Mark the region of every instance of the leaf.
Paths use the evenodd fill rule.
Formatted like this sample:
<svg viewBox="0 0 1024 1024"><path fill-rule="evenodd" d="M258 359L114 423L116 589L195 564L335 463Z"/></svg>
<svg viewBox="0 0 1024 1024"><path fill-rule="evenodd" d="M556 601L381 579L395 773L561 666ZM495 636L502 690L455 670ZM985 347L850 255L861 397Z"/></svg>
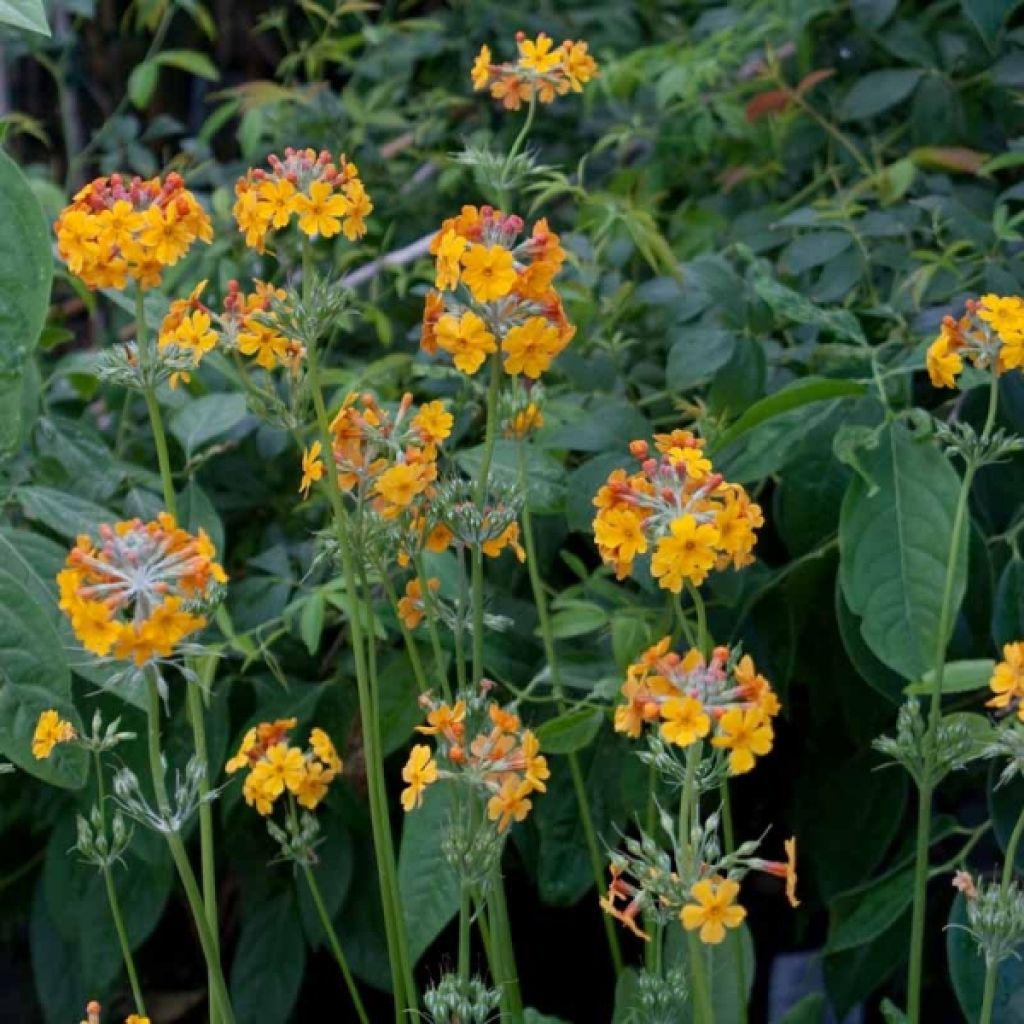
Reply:
<svg viewBox="0 0 1024 1024"><path fill-rule="evenodd" d="M205 54L197 51L187 50L165 50L156 56L155 61L160 65L172 67L211 81L217 81L220 77L219 71L210 58Z"/></svg>
<svg viewBox="0 0 1024 1024"><path fill-rule="evenodd" d="M47 22L43 0L0 0L0 23L37 33L49 37L51 33ZM0 195L4 190L0 188Z"/></svg>
<svg viewBox="0 0 1024 1024"><path fill-rule="evenodd" d="M53 269L49 229L38 200L22 173L11 158L0 150L0 398L0 458L14 448L21 436L22 386L27 366L42 330L48 309ZM0 21L4 20L4 13L20 12L26 20L21 26L49 34L39 5L22 0L0 0ZM33 10L39 16L36 25L31 24Z"/></svg>
<svg viewBox="0 0 1024 1024"><path fill-rule="evenodd" d="M860 475L852 479L843 502L840 520L840 581L851 611L861 617L861 633L869 647L882 662L911 681L921 679L933 663L939 642L939 622L955 512L962 482L945 457L932 444L915 442L905 424L893 423L880 434L878 448L863 453L863 466L878 489L872 496ZM967 567L967 534L964 530L956 556L952 595L954 609L959 607L964 595ZM949 636L940 638L943 647Z"/></svg>
<svg viewBox="0 0 1024 1024"><path fill-rule="evenodd" d="M608 612L597 603L586 601L565 602L551 617L552 636L560 639L586 635L604 628L608 623Z"/></svg>
<svg viewBox="0 0 1024 1024"><path fill-rule="evenodd" d="M964 173L979 176L985 166L986 154L964 147L926 146L912 149L908 155L915 165L923 169Z"/></svg>
<svg viewBox="0 0 1024 1024"><path fill-rule="evenodd" d="M142 110L149 105L158 83L159 75L159 64L153 60L141 62L135 66L129 76L127 84L127 94L132 104L138 109Z"/></svg>
<svg viewBox="0 0 1024 1024"><path fill-rule="evenodd" d="M961 7L965 16L976 28L991 51L997 38L1008 17L1020 5L1020 0L961 0Z"/></svg>
<svg viewBox="0 0 1024 1024"><path fill-rule="evenodd" d="M457 913L459 905L459 880L443 853L444 837L450 832L453 820L453 793L450 785L442 782L428 788L421 807L405 815L398 861L398 882L412 960L417 961Z"/></svg>
<svg viewBox="0 0 1024 1024"><path fill-rule="evenodd" d="M902 915L913 901L913 867L908 867L838 896L830 905L830 925L825 952L831 954L864 946L887 931Z"/></svg>
<svg viewBox="0 0 1024 1024"><path fill-rule="evenodd" d="M996 591L992 623L992 641L1000 648L1005 644L1015 642L1024 636L1024 560L1015 556L1005 566L1000 576Z"/></svg>
<svg viewBox="0 0 1024 1024"><path fill-rule="evenodd" d="M948 694L968 692L987 687L996 663L991 659L972 659L946 663L943 675L942 694ZM904 692L909 696L932 693L935 677L934 669L929 669L922 680L906 687Z"/></svg>
<svg viewBox="0 0 1024 1024"><path fill-rule="evenodd" d="M789 1008L779 1020L778 1024L823 1024L826 1018L827 1006L825 995L821 993L812 993L805 996L796 1004Z"/></svg>
<svg viewBox="0 0 1024 1024"><path fill-rule="evenodd" d="M41 712L52 709L81 732L82 723L70 699L43 687L5 683L0 686L0 755L7 758L22 770L51 785L72 789L83 788L88 778L89 764L88 753L78 744L58 744L47 759L36 759L31 750L32 737Z"/></svg>
<svg viewBox="0 0 1024 1024"><path fill-rule="evenodd" d="M16 489L15 494L27 519L38 521L62 537L73 541L82 533L94 533L99 523L113 523L117 518L109 509L75 495L45 486L27 486Z"/></svg>
<svg viewBox="0 0 1024 1024"><path fill-rule="evenodd" d="M305 968L306 949L293 890L289 889L246 906L230 977L231 1000L238 1020L260 1020L264 1024L288 1024L297 997Z"/></svg>
<svg viewBox="0 0 1024 1024"><path fill-rule="evenodd" d="M797 275L807 270L823 265L851 247L853 240L849 233L839 230L806 233L796 238L783 249L779 258L780 268L788 274Z"/></svg>
<svg viewBox="0 0 1024 1024"><path fill-rule="evenodd" d="M711 1003L714 1008L716 1020L737 1021L743 1016L739 993L744 992L744 1004L749 1001L756 970L754 946L748 925L744 922L738 929L730 930L722 943L714 946L699 944L697 948L705 958L705 974L709 982ZM669 929L665 946L665 958L668 963L682 967L689 974L689 945L685 931L680 927ZM688 1000L680 1019L680 1024L691 1024L695 1019L692 1001Z"/></svg>
<svg viewBox="0 0 1024 1024"><path fill-rule="evenodd" d="M604 714L600 709L578 708L566 712L541 724L535 731L540 744L541 750L544 754L568 754L579 750L589 745L598 731L604 719Z"/></svg>
<svg viewBox="0 0 1024 1024"><path fill-rule="evenodd" d="M200 446L232 430L247 417L245 397L241 393L224 394L209 394L193 401L176 412L170 422L169 429L181 444L189 459Z"/></svg>
<svg viewBox="0 0 1024 1024"><path fill-rule="evenodd" d="M63 644L50 614L24 584L4 569L0 569L0 680L15 687L35 687L64 699L70 699L70 674L63 650Z"/></svg>
<svg viewBox="0 0 1024 1024"><path fill-rule="evenodd" d="M867 344L858 319L846 309L825 309L816 305L801 294L787 287L773 277L759 269L751 280L756 293L773 311L786 319L815 326L857 344Z"/></svg>
<svg viewBox="0 0 1024 1024"><path fill-rule="evenodd" d="M851 8L854 20L857 26L865 31L872 32L882 27L892 16L898 5L898 0L851 0Z"/></svg>
<svg viewBox="0 0 1024 1024"><path fill-rule="evenodd" d="M924 74L920 69L886 69L870 72L856 82L839 105L838 116L841 121L862 120L873 117L895 106L910 96Z"/></svg>
<svg viewBox="0 0 1024 1024"><path fill-rule="evenodd" d="M604 401L587 410L582 417L543 436L543 446L548 449L569 449L575 451L600 452L623 447L623 438L646 437L651 433L650 423L634 406L620 401Z"/></svg>
<svg viewBox="0 0 1024 1024"><path fill-rule="evenodd" d="M684 391L707 381L731 359L736 343L736 336L732 331L701 325L689 325L673 329L670 336L673 340L668 353L666 368L666 387L672 391ZM623 431L618 436L620 444L622 437L645 437L650 431L645 429L642 433Z"/></svg>
<svg viewBox="0 0 1024 1024"><path fill-rule="evenodd" d="M321 823L320 844L317 848L317 861L312 870L327 912L332 919L336 916L349 890L353 875L354 858L351 834L341 816L327 812L318 813ZM297 881L299 888L299 909L304 931L313 948L326 942L326 937L317 910L306 881L303 877Z"/></svg>
<svg viewBox="0 0 1024 1024"><path fill-rule="evenodd" d="M527 452L527 487L531 508L538 512L559 510L563 498L565 482L565 471L561 463L548 453L531 447ZM495 443L490 473L492 486L518 490L519 472L518 442L500 440ZM459 466L471 478L476 479L482 466L483 444L457 453L456 460Z"/></svg>

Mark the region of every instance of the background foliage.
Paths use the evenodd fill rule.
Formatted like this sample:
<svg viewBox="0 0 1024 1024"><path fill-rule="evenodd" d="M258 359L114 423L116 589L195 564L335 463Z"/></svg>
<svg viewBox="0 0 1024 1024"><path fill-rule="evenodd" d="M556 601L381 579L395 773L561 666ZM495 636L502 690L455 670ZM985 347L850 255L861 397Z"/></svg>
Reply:
<svg viewBox="0 0 1024 1024"><path fill-rule="evenodd" d="M803 907L790 917L771 890L753 894L754 1006L765 1006L772 957L794 949L822 949L827 996L838 1012L900 994L909 920L911 846L906 779L870 750L870 740L891 727L905 688L929 668L956 477L910 407L976 421L983 398L971 391L946 406L919 369L942 315L979 292L1021 293L1024 37L1009 2L786 1L334 4L56 0L48 6L49 37L30 0L1 0L0 105L7 155L0 159L0 750L28 773L0 778L0 936L7 954L3 1012L24 1017L42 992L46 1021L70 1021L88 996L119 991L119 958L95 873L69 860L68 807L87 807L84 764L73 755L40 765L29 757L17 717L93 700L141 732L141 714L98 687L52 601L64 545L91 524L160 507L143 409L95 377L96 356L130 321L53 270L48 226L69 193L95 172L182 170L221 227L214 244L169 273L168 295L208 276L215 294L261 267L230 227L231 183L248 166L288 144L343 149L357 162L377 208L360 264L416 241L478 192L471 172L450 155L518 125L469 91L468 68L480 43L509 48L516 29L589 39L603 75L582 100L545 110L533 137L548 170L532 194L573 252L568 306L580 333L559 363L529 475L566 682L586 707L540 731L550 752L580 751L598 824L609 841L646 802L647 771L612 732L605 711L631 658L661 633L665 609L653 587L613 587L592 550L590 498L633 439L701 414L723 473L754 488L768 518L757 567L709 582L713 636L741 640L779 689L785 706L775 751L754 779L735 786L736 816L751 836L771 824L800 836ZM329 800L321 882L358 976L387 985L351 690L330 681L347 672L343 593L311 560L311 515L295 505L296 457L284 434L259 423L232 388L228 367L209 361L170 416L186 518L211 532L232 577L210 736L214 764L253 719L293 713L343 739L349 782ZM526 1001L568 1021L608 1019L613 998L591 877L570 785L556 755L550 792L519 835L507 867ZM240 1020L287 1021L333 988L308 967L321 961L312 909L268 863L272 847L231 788L216 806L231 979ZM960 584L970 596L957 621L951 658L983 659L1024 633L1024 563L1018 546L1024 466L1020 458L980 474ZM430 267L416 260L382 265L359 281L362 318L337 343L330 384L450 397L454 380L417 359L418 323ZM118 878L144 973L165 996L153 1017L186 1020L202 982L198 961L182 958L188 927L162 846L140 833ZM404 823L399 869L413 944L428 967L453 946L446 928L458 901L437 846L444 808L431 803ZM1022 795L971 770L946 786L935 835L937 863L991 812L996 826L975 851L982 864L998 859ZM486 666L497 677L524 688L544 666L524 571L505 566L490 579L489 603L511 626L487 637ZM938 924L963 912L942 882L933 890L927 1004L977 1012L981 966L968 941ZM398 754L418 720L413 677L398 646L385 656L385 747ZM1003 424L1024 434L1024 389L1017 374L1000 385ZM1002 981L1005 1020L1024 1020L1018 966L1012 961ZM451 568L440 558L431 571L452 586ZM571 944L576 966L552 973ZM978 707L968 685L954 700ZM166 300L150 299L154 327Z"/></svg>

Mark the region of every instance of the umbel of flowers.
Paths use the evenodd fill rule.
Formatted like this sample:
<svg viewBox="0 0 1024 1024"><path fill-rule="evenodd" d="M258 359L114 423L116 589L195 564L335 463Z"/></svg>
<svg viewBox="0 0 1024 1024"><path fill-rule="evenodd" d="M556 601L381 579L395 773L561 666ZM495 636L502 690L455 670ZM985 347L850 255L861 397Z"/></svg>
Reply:
<svg viewBox="0 0 1024 1024"><path fill-rule="evenodd" d="M651 572L662 588L678 594L686 582L698 587L711 571L742 567L752 562L757 528L763 525L762 511L741 485L727 482L705 455L703 439L681 429L655 436L656 457L645 440L632 441L629 450L640 466L632 474L623 469L614 470L593 501L598 510L593 523L596 543L603 561L614 567L618 579L631 575L637 556L651 553Z"/></svg>
<svg viewBox="0 0 1024 1024"><path fill-rule="evenodd" d="M681 749L708 739L712 748L728 752L728 774L743 774L753 769L756 759L770 752L773 741L772 720L782 708L770 682L758 672L751 657L722 646L715 648L708 660L699 650L690 648L683 656L670 650L671 637L665 637L629 666L621 692L625 700L614 710L615 729L636 740L647 726L656 727L664 741Z"/></svg>
<svg viewBox="0 0 1024 1024"><path fill-rule="evenodd" d="M175 265L197 239L207 242L212 241L212 228L209 218L177 173L170 173L164 178L144 179L116 174L95 179L80 190L55 222L58 252L71 271L91 289L124 289L130 278L143 287L160 285L163 267Z"/></svg>
<svg viewBox="0 0 1024 1024"><path fill-rule="evenodd" d="M427 354L447 353L459 371L473 376L495 352L500 351L506 373L538 379L572 339L576 329L568 321L559 295L552 283L566 259L558 237L543 219L535 224L530 235L520 240L525 224L520 217L491 208L466 205L458 216L445 220L430 246L436 261L435 289L427 294L420 345Z"/></svg>
<svg viewBox="0 0 1024 1024"><path fill-rule="evenodd" d="M308 237L322 236L328 239L342 232L348 240L355 241L366 233L365 219L374 209L355 165L340 153L336 159L327 151L299 150L288 147L283 160L274 154L269 155L267 168L250 169L235 185L236 201L232 211L247 245L263 253L268 235L285 230L295 217L300 231Z"/></svg>
<svg viewBox="0 0 1024 1024"><path fill-rule="evenodd" d="M926 363L930 379L934 387L953 388L964 369L965 359L978 369L991 369L997 374L1024 367L1024 299L986 294L979 300L968 300L962 317L945 316L939 334L928 349Z"/></svg>
<svg viewBox="0 0 1024 1024"><path fill-rule="evenodd" d="M82 646L96 655L134 662L138 666L171 657L176 647L190 635L206 627L204 612L228 578L215 557L214 544L201 528L195 536L178 526L173 517L165 512L149 523L137 518L99 527L97 540L82 534L67 557L65 568L58 574L59 602Z"/></svg>
<svg viewBox="0 0 1024 1024"><path fill-rule="evenodd" d="M489 89L492 97L500 101L507 110L518 110L523 103L534 99L550 104L558 96L572 92L579 93L598 73L597 63L588 51L587 42L567 40L555 47L552 38L543 32L531 41L522 31L516 34L518 52L517 59L511 62L495 63L489 46L482 46L472 68L471 79L475 91Z"/></svg>

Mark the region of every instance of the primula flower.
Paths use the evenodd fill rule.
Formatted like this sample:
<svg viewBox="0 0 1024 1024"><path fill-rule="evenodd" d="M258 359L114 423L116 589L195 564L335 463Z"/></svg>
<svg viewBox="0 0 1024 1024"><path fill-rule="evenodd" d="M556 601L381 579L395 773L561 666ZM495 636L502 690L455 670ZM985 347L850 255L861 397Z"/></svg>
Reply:
<svg viewBox="0 0 1024 1024"><path fill-rule="evenodd" d="M233 209L234 216L248 246L263 252L269 232L286 229L293 216L297 217L299 230L310 237L322 236L328 238L343 233L351 242L361 238L366 230L365 219L373 210L372 203L359 177L358 169L341 153L336 160L325 150L318 154L312 149L298 150L287 148L283 160L272 153L268 158L268 168L251 169L235 185L236 202Z"/></svg>
<svg viewBox="0 0 1024 1024"><path fill-rule="evenodd" d="M988 701L986 706L1001 709L1015 708L1018 718L1024 723L1024 642L1016 642L1003 645L1003 660L996 664L989 685L995 696Z"/></svg>
<svg viewBox="0 0 1024 1024"><path fill-rule="evenodd" d="M534 788L528 781L519 782L509 778L502 786L499 792L488 801L487 810L490 819L497 822L498 832L505 832L512 821L521 822L525 819L532 807L529 795Z"/></svg>
<svg viewBox="0 0 1024 1024"><path fill-rule="evenodd" d="M1024 369L1024 299L986 294L979 300L968 300L962 317L945 316L939 334L926 352L926 365L931 382L936 388L953 388L965 365L965 359L980 369L992 369L998 376L1013 369Z"/></svg>
<svg viewBox="0 0 1024 1024"><path fill-rule="evenodd" d="M634 935L645 941L650 941L650 936L638 926L637 921L645 907L643 890L622 877L623 871L613 862L610 866L611 879L606 896L599 900L599 905L605 912L628 928ZM626 905L620 909L618 904L621 900Z"/></svg>
<svg viewBox="0 0 1024 1024"><path fill-rule="evenodd" d="M453 361L456 368L469 375L475 374L485 362L487 356L497 351L497 344L494 336L486 327L484 320L472 311L466 311L460 318L447 313L439 318L435 330L436 345L453 356Z"/></svg>
<svg viewBox="0 0 1024 1024"><path fill-rule="evenodd" d="M412 579L406 584L404 596L398 600L398 614L406 628L410 630L415 630L423 619L425 612L421 585L419 579ZM440 586L440 580L436 578L431 578L427 581L430 591L437 591Z"/></svg>
<svg viewBox="0 0 1024 1024"><path fill-rule="evenodd" d="M738 883L730 879L710 878L697 881L691 889L691 896L695 902L684 906L679 915L684 928L688 931L699 929L699 939L706 944L718 944L722 942L728 928L738 928L746 916L746 910L735 903L740 888Z"/></svg>
<svg viewBox="0 0 1024 1024"><path fill-rule="evenodd" d="M719 733L711 741L713 746L729 750L729 765L731 774L742 774L752 770L756 756L763 756L772 750L773 733L770 721L760 708L732 708L724 713L719 722Z"/></svg>
<svg viewBox="0 0 1024 1024"><path fill-rule="evenodd" d="M56 745L72 741L77 738L77 733L72 723L60 718L59 714L56 710L48 709L41 713L34 731L31 743L31 750L34 758L40 760L48 758Z"/></svg>
<svg viewBox="0 0 1024 1024"><path fill-rule="evenodd" d="M519 56L515 62L495 64L489 47L484 44L475 60L471 72L471 79L474 90L479 91L489 88L493 98L501 101L507 109L516 110L535 95L540 102L551 103L559 95L582 91L583 86L598 74L597 63L589 53L586 42L568 40L556 47L551 37L542 32L534 39L530 39L522 31L516 35Z"/></svg>
<svg viewBox="0 0 1024 1024"><path fill-rule="evenodd" d="M213 543L201 528L196 536L178 527L173 517L163 512L151 523L136 519L99 527L99 544L87 536L80 536L57 579L60 596L59 607L68 615L74 632L85 649L101 657L111 654L141 666L156 659L169 657L183 639L206 626L206 617L197 610L212 600L216 586L227 582L225 571L214 559Z"/></svg>
<svg viewBox="0 0 1024 1024"><path fill-rule="evenodd" d="M798 882L796 864L796 840L794 836L784 841L784 849L786 856L786 860L782 862L753 859L749 862L751 868L785 879L785 891L787 900L794 909L799 906L800 902L796 895L796 887Z"/></svg>
<svg viewBox="0 0 1024 1024"><path fill-rule="evenodd" d="M181 176L172 172L164 178L144 179L116 174L95 179L80 190L55 222L58 253L71 271L91 289L113 288L124 289L130 278L143 287L154 287L160 283L163 268L177 263L197 239L208 243L213 239L211 222L193 194L185 188Z"/></svg>
<svg viewBox="0 0 1024 1024"><path fill-rule="evenodd" d="M402 777L407 786L401 793L401 804L407 812L422 806L424 790L438 779L437 763L433 760L429 746L417 743L412 749L407 762L402 771Z"/></svg>

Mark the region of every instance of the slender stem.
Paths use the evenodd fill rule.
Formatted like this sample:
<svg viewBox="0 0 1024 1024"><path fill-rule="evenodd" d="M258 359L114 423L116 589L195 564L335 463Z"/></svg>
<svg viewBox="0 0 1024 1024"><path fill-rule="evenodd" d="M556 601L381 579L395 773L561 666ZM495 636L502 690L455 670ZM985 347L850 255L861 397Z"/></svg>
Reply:
<svg viewBox="0 0 1024 1024"><path fill-rule="evenodd" d="M471 945L471 918L472 912L470 887L462 881L460 895L459 927L458 966L459 978L465 993L470 979Z"/></svg>
<svg viewBox="0 0 1024 1024"><path fill-rule="evenodd" d="M688 593L693 603L697 621L697 647L705 657L709 654L710 638L708 633L706 609L704 601L697 587L687 580L686 585Z"/></svg>
<svg viewBox="0 0 1024 1024"><path fill-rule="evenodd" d="M430 689L420 656L418 646L412 633L406 625L399 611L399 599L389 577L384 569L380 569L380 578L386 594L394 612L399 625L417 684L420 694L427 693Z"/></svg>
<svg viewBox="0 0 1024 1024"><path fill-rule="evenodd" d="M135 294L136 318L136 341L143 382L143 393L149 417L156 450L165 506L170 515L176 515L176 502L167 442L162 416L157 398L153 368L150 364L144 306L144 293L141 286L137 286Z"/></svg>
<svg viewBox="0 0 1024 1024"><path fill-rule="evenodd" d="M502 1019L515 1024L522 1024L523 1009L512 939L503 879L499 865L493 869L487 894L487 901L492 913L492 938L495 951L498 955L500 976L494 979L501 993Z"/></svg>
<svg viewBox="0 0 1024 1024"><path fill-rule="evenodd" d="M444 655L442 650L438 628L438 618L434 595L429 586L429 580L423 564L422 556L418 553L412 560L420 586L428 630L430 638L437 679L446 699L450 703L451 695Z"/></svg>
<svg viewBox="0 0 1024 1024"><path fill-rule="evenodd" d="M1016 861L1017 851L1024 832L1024 808L1022 808L1006 848L1000 886L1000 891L1004 902L1013 877ZM998 977L998 961L987 962L983 1000L979 1024L991 1024Z"/></svg>
<svg viewBox="0 0 1024 1024"><path fill-rule="evenodd" d="M699 788L697 784L697 772L701 763L702 743L698 741L687 747L686 768L680 801L678 829L678 843L683 857L682 874L685 879L694 878L693 850L690 840L691 822L699 816ZM703 949L696 932L690 930L687 934L688 951L694 998L695 1024L714 1024L714 1015L706 971Z"/></svg>
<svg viewBox="0 0 1024 1024"><path fill-rule="evenodd" d="M691 647L697 647L697 641L690 624L683 610L681 599L678 594L672 595L672 604L676 621L681 635Z"/></svg>
<svg viewBox="0 0 1024 1024"><path fill-rule="evenodd" d="M109 860L104 859L102 867L108 902L133 996L136 1011L139 1016L146 1016L145 1005L118 897ZM97 797L102 833L106 835L105 792L102 763L98 749L92 750L97 783Z"/></svg>
<svg viewBox="0 0 1024 1024"><path fill-rule="evenodd" d="M227 1024L234 1024L234 1015L215 943L209 925L198 884L179 833L170 824L170 804L164 776L164 767L160 743L160 700L154 667L148 666L145 673L149 694L147 737L150 765L157 805L161 816L169 823L163 831L187 898L212 984L210 1004L217 1004L221 1018Z"/></svg>
<svg viewBox="0 0 1024 1024"><path fill-rule="evenodd" d="M527 556L527 567L553 689L560 715L566 712L564 691L544 585L541 579L527 489L526 446L522 442L519 447L519 488L524 497L522 516L523 535ZM574 750L567 755L577 804L595 884L599 894L604 882L604 865L592 812L578 755ZM621 973L623 966L622 954L612 920L607 914L601 914L603 924L616 978Z"/></svg>

